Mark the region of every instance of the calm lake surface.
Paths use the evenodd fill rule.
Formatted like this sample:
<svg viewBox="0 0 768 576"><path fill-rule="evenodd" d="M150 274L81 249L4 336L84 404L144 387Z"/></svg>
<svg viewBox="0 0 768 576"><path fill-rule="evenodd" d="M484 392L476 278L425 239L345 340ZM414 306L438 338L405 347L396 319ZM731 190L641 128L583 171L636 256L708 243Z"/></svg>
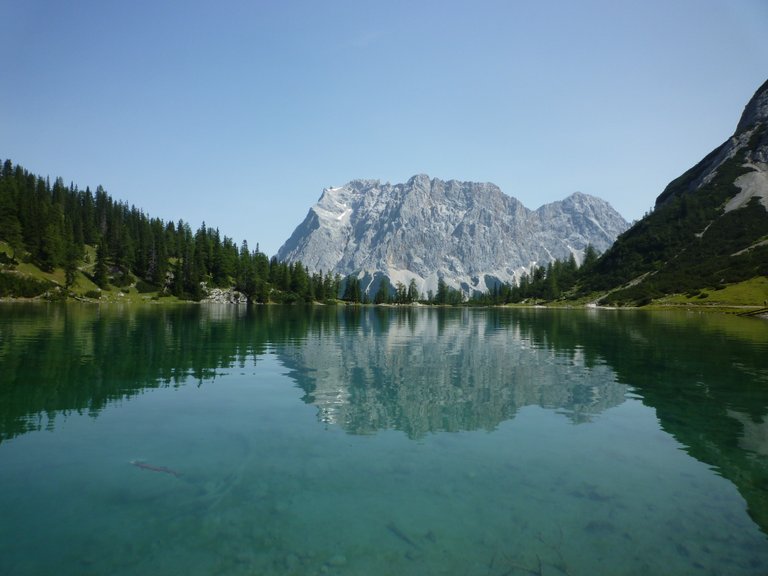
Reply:
<svg viewBox="0 0 768 576"><path fill-rule="evenodd" d="M768 574L768 322L698 314L627 311L468 310L183 306L130 307L0 304L0 575L269 575L423 575Z"/></svg>

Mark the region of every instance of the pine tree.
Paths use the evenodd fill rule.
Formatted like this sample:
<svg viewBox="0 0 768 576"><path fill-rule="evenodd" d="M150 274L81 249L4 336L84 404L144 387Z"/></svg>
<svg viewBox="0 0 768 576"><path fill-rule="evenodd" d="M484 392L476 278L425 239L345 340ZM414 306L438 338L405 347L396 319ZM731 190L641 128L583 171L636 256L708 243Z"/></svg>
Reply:
<svg viewBox="0 0 768 576"><path fill-rule="evenodd" d="M310 283L306 271L301 262L297 262L290 266L290 291L297 295L300 298L309 301L313 300L310 293Z"/></svg>
<svg viewBox="0 0 768 576"><path fill-rule="evenodd" d="M419 294L417 284L415 279L411 279L408 287L407 298L408 302L411 303L416 302L419 298Z"/></svg>
<svg viewBox="0 0 768 576"><path fill-rule="evenodd" d="M166 287L166 280L168 269L168 256L166 241L166 237L164 226L162 220L154 220L152 224L152 242L149 269L150 281L164 291Z"/></svg>
<svg viewBox="0 0 768 576"><path fill-rule="evenodd" d="M254 299L258 302L264 304L269 303L270 299L270 294L271 290L269 284L265 281L258 277L256 284L256 289L255 296L251 299Z"/></svg>
<svg viewBox="0 0 768 576"><path fill-rule="evenodd" d="M321 302L325 301L327 297L325 291L325 285L322 270L318 273L314 273L310 280L314 297L317 301Z"/></svg>
<svg viewBox="0 0 768 576"><path fill-rule="evenodd" d="M96 255L96 259L94 271L94 276L93 280L96 285L103 289L106 289L108 285L108 271L107 258L106 254L107 250L104 243L100 242L97 248Z"/></svg>
<svg viewBox="0 0 768 576"><path fill-rule="evenodd" d="M550 262L547 268L543 297L549 300L554 300L559 297L560 294L558 280L558 275L557 271L559 262L554 263Z"/></svg>
<svg viewBox="0 0 768 576"><path fill-rule="evenodd" d="M598 252L590 243L586 248L581 268L583 272L584 271L590 270L596 262L598 258Z"/></svg>
<svg viewBox="0 0 768 576"><path fill-rule="evenodd" d="M255 271L257 276L264 281L267 282L270 276L270 266L268 257L264 253L260 252L257 244L257 248L253 255Z"/></svg>
<svg viewBox="0 0 768 576"><path fill-rule="evenodd" d="M83 232L83 243L91 245L97 242L95 201L92 193L87 186L85 192L80 193L79 204L82 212Z"/></svg>
<svg viewBox="0 0 768 576"><path fill-rule="evenodd" d="M381 280L377 291L374 298L374 303L378 304L389 303L391 298L390 293L390 285L389 280L385 275Z"/></svg>
<svg viewBox="0 0 768 576"><path fill-rule="evenodd" d="M446 304L448 300L448 287L443 278L441 276L438 280L437 294L435 295L434 302L439 305Z"/></svg>
<svg viewBox="0 0 768 576"><path fill-rule="evenodd" d="M326 293L330 295L330 297L335 299L339 298L342 280L341 274L337 273L331 279L330 273L325 277L329 285L326 289Z"/></svg>
<svg viewBox="0 0 768 576"><path fill-rule="evenodd" d="M399 304L404 304L408 302L408 298L407 289L402 282L397 282L396 287L396 302Z"/></svg>
<svg viewBox="0 0 768 576"><path fill-rule="evenodd" d="M76 244L73 242L68 242L65 251L64 265L65 277L65 284L68 289L74 284L77 270L77 266L81 253Z"/></svg>
<svg viewBox="0 0 768 576"><path fill-rule="evenodd" d="M6 241L10 246L13 252L12 257L16 257L23 246L22 228L18 216L15 198L13 182L4 176L0 184L0 238ZM3 173L5 176L5 169Z"/></svg>
<svg viewBox="0 0 768 576"><path fill-rule="evenodd" d="M43 235L41 239L37 256L37 262L42 270L50 272L61 263L63 259L62 248L59 230L55 222L50 222L45 227Z"/></svg>
<svg viewBox="0 0 768 576"><path fill-rule="evenodd" d="M349 302L358 303L362 302L362 297L360 283L359 279L351 275L347 277L345 289L342 299Z"/></svg>

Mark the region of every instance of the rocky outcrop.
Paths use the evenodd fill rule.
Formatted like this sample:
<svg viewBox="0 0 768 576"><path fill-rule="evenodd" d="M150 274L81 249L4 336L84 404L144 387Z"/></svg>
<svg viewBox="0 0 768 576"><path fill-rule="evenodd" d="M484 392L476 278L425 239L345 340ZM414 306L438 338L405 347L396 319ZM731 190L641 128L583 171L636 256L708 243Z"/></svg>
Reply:
<svg viewBox="0 0 768 576"><path fill-rule="evenodd" d="M206 296L200 302L226 304L247 304L248 299L246 295L232 288L225 289L219 288L209 288L204 283L202 287Z"/></svg>
<svg viewBox="0 0 768 576"><path fill-rule="evenodd" d="M607 249L628 224L606 201L578 192L563 200L532 211L493 184L432 179L425 175L416 175L403 184L380 183L376 180L354 180L341 187L325 189L317 203L278 252L278 258L290 262L300 261L312 272L354 274L365 281L362 288L373 291L382 277L387 277L392 285L401 282L407 286L413 279L422 294L436 290L439 279L468 295L475 291L483 292L499 282L514 283L534 265L541 265L573 255L578 261L589 244L599 251Z"/></svg>
<svg viewBox="0 0 768 576"><path fill-rule="evenodd" d="M764 124L768 119L768 81L766 81L757 91L753 97L745 107L735 132L740 133L749 130L758 124Z"/></svg>

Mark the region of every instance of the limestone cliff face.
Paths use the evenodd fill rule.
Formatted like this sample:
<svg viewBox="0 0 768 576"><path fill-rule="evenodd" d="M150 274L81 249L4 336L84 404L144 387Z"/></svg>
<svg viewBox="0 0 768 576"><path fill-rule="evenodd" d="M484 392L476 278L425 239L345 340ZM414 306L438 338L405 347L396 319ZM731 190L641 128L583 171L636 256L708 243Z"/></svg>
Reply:
<svg viewBox="0 0 768 576"><path fill-rule="evenodd" d="M325 189L317 203L278 252L278 258L289 262L300 261L312 272L355 274L366 281L362 288L375 289L379 279L386 276L393 286L399 281L406 285L413 279L422 293L436 289L440 277L450 286L465 292L484 291L497 282L514 282L534 264L546 264L556 258L565 259L572 253L579 260L588 244L600 251L606 250L629 225L606 201L580 193L532 211L515 198L506 195L494 184L431 179L425 175L416 175L403 184L384 184L374 180L354 180L341 187Z"/></svg>

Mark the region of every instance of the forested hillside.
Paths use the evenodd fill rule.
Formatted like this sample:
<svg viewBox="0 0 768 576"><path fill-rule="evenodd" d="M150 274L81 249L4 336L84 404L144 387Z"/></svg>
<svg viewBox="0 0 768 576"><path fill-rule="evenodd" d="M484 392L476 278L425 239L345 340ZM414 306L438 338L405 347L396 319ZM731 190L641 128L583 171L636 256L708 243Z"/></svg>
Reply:
<svg viewBox="0 0 768 576"><path fill-rule="evenodd" d="M324 277L322 273L309 275L301 263L288 264L269 258L257 248L251 251L245 241L239 246L230 238L203 223L194 231L185 221L169 222L151 217L138 208L115 200L99 185L94 193L88 188L83 190L58 178L53 183L5 160L0 175L0 296L36 296L46 293L51 294L99 297L101 291L132 289L140 293L196 300L203 298L210 287L233 288L254 301L322 300L336 297L340 281L339 277Z"/></svg>
<svg viewBox="0 0 768 576"><path fill-rule="evenodd" d="M709 291L768 275L768 145L768 81L759 88L747 105L734 135L685 173L670 183L657 199L654 210L619 237L597 264L585 287L593 291L611 291L601 302L611 304L644 304L669 294L686 294L690 297L706 298Z"/></svg>

